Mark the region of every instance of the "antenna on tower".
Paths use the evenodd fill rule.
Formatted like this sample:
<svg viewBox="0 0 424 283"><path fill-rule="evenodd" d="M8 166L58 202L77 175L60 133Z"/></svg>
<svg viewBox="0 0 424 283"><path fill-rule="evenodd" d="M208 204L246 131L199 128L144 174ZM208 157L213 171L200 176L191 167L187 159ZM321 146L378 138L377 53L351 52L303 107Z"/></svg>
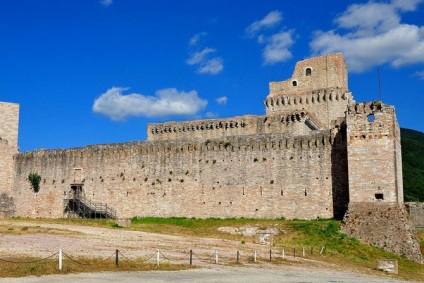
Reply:
<svg viewBox="0 0 424 283"><path fill-rule="evenodd" d="M379 91L380 101L382 101L382 94L381 83L380 70L380 66L378 66L378 79Z"/></svg>

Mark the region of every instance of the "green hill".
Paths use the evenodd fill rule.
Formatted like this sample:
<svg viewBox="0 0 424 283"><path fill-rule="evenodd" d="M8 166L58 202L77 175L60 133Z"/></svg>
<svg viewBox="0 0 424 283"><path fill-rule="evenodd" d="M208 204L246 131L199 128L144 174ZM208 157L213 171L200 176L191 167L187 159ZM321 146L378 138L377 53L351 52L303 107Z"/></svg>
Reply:
<svg viewBox="0 0 424 283"><path fill-rule="evenodd" d="M402 161L404 190L404 201L419 201L424 202L424 133L418 131L401 128Z"/></svg>

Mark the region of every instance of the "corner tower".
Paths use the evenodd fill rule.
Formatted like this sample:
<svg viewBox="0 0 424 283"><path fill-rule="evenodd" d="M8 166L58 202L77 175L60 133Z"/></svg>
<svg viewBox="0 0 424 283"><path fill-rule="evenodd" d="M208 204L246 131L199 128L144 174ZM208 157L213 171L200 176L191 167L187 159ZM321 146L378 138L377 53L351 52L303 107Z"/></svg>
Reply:
<svg viewBox="0 0 424 283"><path fill-rule="evenodd" d="M403 191L400 131L393 106L386 105L378 101L373 102L350 104L346 117L349 184L349 206L342 225L342 232L393 253L404 256L413 261L422 262L423 258L414 227L410 221L403 205Z"/></svg>
<svg viewBox="0 0 424 283"><path fill-rule="evenodd" d="M349 172L350 203L361 202L370 202L403 203L402 159L401 158L400 129L396 118L394 106L384 105L379 101L375 102L359 103L350 105L348 113L346 117L347 123L348 156Z"/></svg>

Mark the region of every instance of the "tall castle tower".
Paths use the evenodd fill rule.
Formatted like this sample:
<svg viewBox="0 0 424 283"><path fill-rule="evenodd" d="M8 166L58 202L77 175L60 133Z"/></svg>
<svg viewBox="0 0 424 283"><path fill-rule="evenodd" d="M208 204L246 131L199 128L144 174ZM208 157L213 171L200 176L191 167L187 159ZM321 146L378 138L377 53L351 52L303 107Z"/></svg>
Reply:
<svg viewBox="0 0 424 283"><path fill-rule="evenodd" d="M351 93L348 88L347 67L344 59L341 53L336 53L303 60L298 62L291 78L284 81L270 83L270 93L264 102L267 114L280 113L288 113L306 111L310 117L310 122L318 129L329 129L333 126L332 121L345 116L345 112L349 103L353 98Z"/></svg>

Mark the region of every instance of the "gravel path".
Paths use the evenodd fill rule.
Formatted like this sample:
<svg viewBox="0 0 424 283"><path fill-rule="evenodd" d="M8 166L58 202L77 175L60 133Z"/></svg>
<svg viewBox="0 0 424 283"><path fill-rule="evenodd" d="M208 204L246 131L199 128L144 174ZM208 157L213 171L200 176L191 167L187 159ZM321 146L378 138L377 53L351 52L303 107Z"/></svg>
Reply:
<svg viewBox="0 0 424 283"><path fill-rule="evenodd" d="M167 272L163 271L135 272L108 272L59 275L52 275L39 277L9 278L0 279L0 283L54 283L59 282L63 283L86 282L94 283L107 282L119 282L123 283L142 282L207 282L226 282L230 283L241 282L254 282L258 283L267 282L325 283L329 282L358 283L362 282L373 283L391 283L410 282L390 279L384 279L340 272L314 272L294 270L272 270L252 268L221 268L219 269L201 269Z"/></svg>

